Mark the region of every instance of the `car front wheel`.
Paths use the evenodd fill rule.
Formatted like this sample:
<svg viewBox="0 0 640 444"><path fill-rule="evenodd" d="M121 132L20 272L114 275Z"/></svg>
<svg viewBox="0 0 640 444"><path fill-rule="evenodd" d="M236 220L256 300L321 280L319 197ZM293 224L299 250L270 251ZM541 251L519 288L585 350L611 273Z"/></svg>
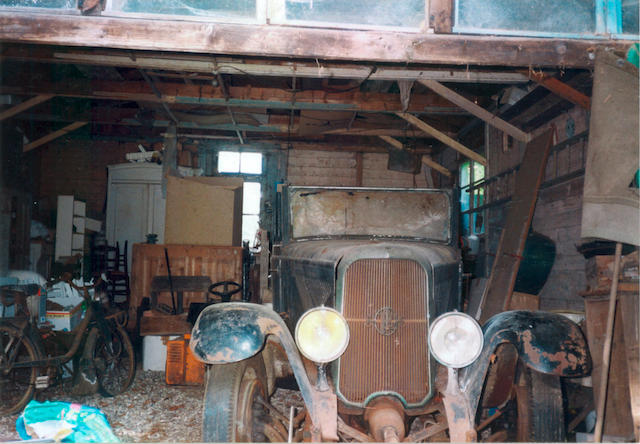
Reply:
<svg viewBox="0 0 640 444"><path fill-rule="evenodd" d="M273 438L282 439L280 435L272 436L268 409L266 405L267 394L265 365L261 355L257 355L253 357L236 363L210 365L207 371L204 402L202 438L204 442L262 442L269 441Z"/></svg>

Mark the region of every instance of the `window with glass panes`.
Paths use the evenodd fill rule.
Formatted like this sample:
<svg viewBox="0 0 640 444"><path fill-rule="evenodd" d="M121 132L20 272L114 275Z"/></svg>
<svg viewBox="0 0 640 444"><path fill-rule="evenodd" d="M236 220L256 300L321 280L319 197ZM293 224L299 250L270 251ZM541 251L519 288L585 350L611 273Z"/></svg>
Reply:
<svg viewBox="0 0 640 444"><path fill-rule="evenodd" d="M485 177L485 167L481 164L470 160L463 163L460 167L460 209L462 217L460 230L462 235L479 234L484 232L484 210L473 211L485 204L485 193L484 186L480 185Z"/></svg>
<svg viewBox="0 0 640 444"><path fill-rule="evenodd" d="M243 190L242 239L253 245L259 225L260 213L261 191L261 176L263 172L263 158L261 153L252 152L220 151L218 154L218 173L225 174L241 175L244 179Z"/></svg>

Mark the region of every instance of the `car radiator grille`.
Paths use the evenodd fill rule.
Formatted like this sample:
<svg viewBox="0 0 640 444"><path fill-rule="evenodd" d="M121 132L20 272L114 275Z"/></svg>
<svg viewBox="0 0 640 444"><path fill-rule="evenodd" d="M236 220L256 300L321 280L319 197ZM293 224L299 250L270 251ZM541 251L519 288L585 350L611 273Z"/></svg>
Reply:
<svg viewBox="0 0 640 444"><path fill-rule="evenodd" d="M420 403L429 393L429 366L427 342L428 331L427 278L425 270L416 261L401 259L363 259L353 262L345 272L342 311L350 327L350 343L339 363L339 389L344 399L353 404L362 404L371 393L383 391L397 392L410 404Z"/></svg>

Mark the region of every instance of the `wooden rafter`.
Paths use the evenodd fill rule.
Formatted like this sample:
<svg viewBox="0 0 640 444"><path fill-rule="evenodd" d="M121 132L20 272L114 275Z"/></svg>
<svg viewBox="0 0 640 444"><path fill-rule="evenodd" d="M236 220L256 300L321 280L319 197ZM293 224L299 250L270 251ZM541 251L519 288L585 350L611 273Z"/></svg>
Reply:
<svg viewBox="0 0 640 444"><path fill-rule="evenodd" d="M305 90L293 92L287 89L246 87L228 87L229 100L225 99L225 94L220 86L204 85L189 85L182 83L164 83L156 85L160 96L151 91L146 82L128 82L94 81L75 84L40 82L32 86L16 85L0 85L0 91L4 93L23 94L44 94L53 92L57 96L68 97L162 103L181 103L193 105L225 106L242 106L283 109L303 109L349 111L388 112L401 111L400 94L388 93L373 93L356 91L342 92L328 92L321 90ZM434 107L458 111L458 107L436 94L413 94L409 112L423 112L425 108Z"/></svg>
<svg viewBox="0 0 640 444"><path fill-rule="evenodd" d="M453 177L452 173L448 169L434 161L431 157L427 155L423 155L421 158L422 163L448 177ZM398 140L392 137L386 136L378 136L383 140L398 149L405 149L404 145Z"/></svg>
<svg viewBox="0 0 640 444"><path fill-rule="evenodd" d="M431 89L453 103L454 103L489 124L497 128L510 135L516 139L527 143L531 138L529 134L521 130L481 107L477 105L463 96L434 80L420 80L419 82Z"/></svg>
<svg viewBox="0 0 640 444"><path fill-rule="evenodd" d="M27 152L36 148L42 145L60 137L70 132L87 124L89 122L81 121L77 121L58 130L48 134L34 141L27 144L23 146L23 152Z"/></svg>
<svg viewBox="0 0 640 444"><path fill-rule="evenodd" d="M486 166L487 162L485 157L477 153L455 140L411 114L398 112L397 115L425 132L430 134L435 138L464 155L465 156Z"/></svg>
<svg viewBox="0 0 640 444"><path fill-rule="evenodd" d="M601 45L625 52L631 42L611 40L554 39L550 45L548 39L462 35L417 34L392 31L363 31L263 25L249 25L170 20L149 20L133 18L116 18L93 16L72 16L11 11L1 11L0 16L0 40L66 46L110 47L114 48L275 57L292 57L324 60L341 60L464 65L566 67L586 68L594 65L593 53Z"/></svg>
<svg viewBox="0 0 640 444"><path fill-rule="evenodd" d="M23 102L1 112L0 113L0 121L2 121L48 100L54 97L54 95L48 94L42 94L31 98Z"/></svg>
<svg viewBox="0 0 640 444"><path fill-rule="evenodd" d="M554 77L549 76L542 72L536 72L532 70L527 72L531 79L542 86L560 97L585 109L590 110L591 100L589 97L565 83Z"/></svg>

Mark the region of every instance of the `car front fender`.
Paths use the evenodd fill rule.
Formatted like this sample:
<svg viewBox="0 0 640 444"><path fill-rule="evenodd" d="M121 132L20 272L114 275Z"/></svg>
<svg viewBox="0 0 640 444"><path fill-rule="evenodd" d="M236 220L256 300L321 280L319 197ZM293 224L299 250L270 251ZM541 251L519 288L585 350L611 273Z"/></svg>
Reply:
<svg viewBox="0 0 640 444"><path fill-rule="evenodd" d="M336 412L336 397L332 391L319 391L310 382L293 337L280 316L270 308L259 304L234 302L209 305L202 311L193 328L190 343L190 348L197 359L208 364L221 364L237 362L250 357L261 351L268 335L277 336L285 351L304 400L314 425L325 439L337 439L337 415L328 415L324 412Z"/></svg>
<svg viewBox="0 0 640 444"><path fill-rule="evenodd" d="M591 359L584 335L577 325L562 315L538 311L534 312L518 310L500 313L494 316L483 326L484 344L481 355L473 364L461 371L460 386L475 411L477 407L492 355L500 344L509 343L515 347L521 360L528 366L539 372L565 377L578 377L587 375L591 369Z"/></svg>

